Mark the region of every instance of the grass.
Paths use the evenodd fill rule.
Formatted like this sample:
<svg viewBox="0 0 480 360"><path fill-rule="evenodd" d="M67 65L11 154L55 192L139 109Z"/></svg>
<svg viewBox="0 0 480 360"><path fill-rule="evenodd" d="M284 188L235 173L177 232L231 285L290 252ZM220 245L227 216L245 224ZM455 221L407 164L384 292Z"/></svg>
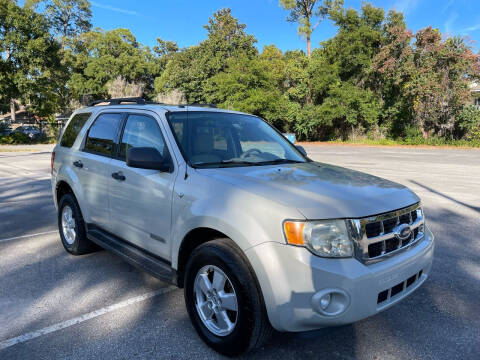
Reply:
<svg viewBox="0 0 480 360"><path fill-rule="evenodd" d="M430 146L447 147L470 148L480 148L480 140L449 140L441 138L434 138L426 139L420 138L398 139L372 139L367 138L342 141L344 140L336 140L328 141L327 143L350 144L378 145L391 146Z"/></svg>
<svg viewBox="0 0 480 360"><path fill-rule="evenodd" d="M0 152L33 152L31 151L35 149L30 148L12 147L4 147L0 146Z"/></svg>

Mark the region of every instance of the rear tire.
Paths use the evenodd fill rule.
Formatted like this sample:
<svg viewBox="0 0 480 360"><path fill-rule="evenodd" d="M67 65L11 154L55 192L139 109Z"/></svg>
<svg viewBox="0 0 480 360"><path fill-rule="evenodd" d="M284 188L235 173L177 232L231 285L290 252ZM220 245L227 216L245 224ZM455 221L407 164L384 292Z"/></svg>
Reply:
<svg viewBox="0 0 480 360"><path fill-rule="evenodd" d="M267 340L273 330L268 319L261 291L251 268L243 254L230 239L218 239L203 244L194 250L187 264L185 274L185 287L184 291L187 310L194 327L201 338L212 348L223 355L236 356L259 347ZM225 331L214 326L224 314L228 313L227 323L233 326L227 326ZM205 281L203 288L211 286L208 298L199 292L198 281L201 276ZM213 280L217 275L224 278L219 292ZM207 320L198 303L207 305ZM225 296L231 297L227 302ZM208 323L213 321L213 326ZM231 298L235 297L235 303ZM221 294L216 296L211 294Z"/></svg>
<svg viewBox="0 0 480 360"><path fill-rule="evenodd" d="M67 252L73 255L83 255L98 250L98 247L87 238L86 233L86 229L82 214L77 202L73 194L67 193L60 198L58 209L58 226L62 244Z"/></svg>

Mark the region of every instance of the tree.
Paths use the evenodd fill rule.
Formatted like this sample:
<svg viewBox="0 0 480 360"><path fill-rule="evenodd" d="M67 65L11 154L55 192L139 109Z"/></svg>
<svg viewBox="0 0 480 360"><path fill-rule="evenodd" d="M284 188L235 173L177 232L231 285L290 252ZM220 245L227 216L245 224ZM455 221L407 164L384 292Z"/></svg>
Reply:
<svg viewBox="0 0 480 360"><path fill-rule="evenodd" d="M303 95L297 98L299 105L299 111L295 125L296 130L300 138L309 139L332 139L340 137L344 139L357 134L363 135L377 126L380 113L380 102L372 80L371 71L372 58L379 50L382 34L383 9L364 4L360 13L352 9L336 9L330 11L330 17L339 28L337 34L332 38L322 43L320 48L313 51L311 56L306 63L298 71L301 81L289 92Z"/></svg>
<svg viewBox="0 0 480 360"><path fill-rule="evenodd" d="M172 41L166 41L159 38L156 39L157 44L152 49L156 57L160 68L160 72L164 71L169 60L172 59L179 50L177 43Z"/></svg>
<svg viewBox="0 0 480 360"><path fill-rule="evenodd" d="M90 2L87 0L28 0L24 3L26 7L36 8L41 3L45 3L45 14L49 20L54 32L61 37L63 43L65 37L73 37L78 35L91 29L91 18L92 16Z"/></svg>
<svg viewBox="0 0 480 360"><path fill-rule="evenodd" d="M323 43L322 46L326 53L327 60L331 63L338 63L340 77L342 81L346 81L350 80L361 86L369 86L371 79L371 66L374 56L379 52L383 36L383 22L385 18L384 11L381 7L375 7L367 3L362 5L360 13L353 9L339 9L330 11L330 17L338 28L337 34L332 38Z"/></svg>
<svg viewBox="0 0 480 360"><path fill-rule="evenodd" d="M298 32L300 36L304 36L306 38L307 46L307 56L311 57L311 34L325 17L328 15L331 10L340 8L343 4L343 0L323 0L319 6L320 0L280 0L280 5L286 10L290 10L290 14L286 21L299 23Z"/></svg>
<svg viewBox="0 0 480 360"><path fill-rule="evenodd" d="M402 14L393 10L389 12L386 22L384 25L382 41L379 52L374 56L373 63L373 74L377 90L381 95L382 103L382 120L384 124L389 130L390 134L396 137L405 135L405 131L412 125L412 119L414 115L413 110L410 103L405 95L409 85L413 68L413 59L414 51L411 45L413 37L412 32L406 28L406 25Z"/></svg>
<svg viewBox="0 0 480 360"><path fill-rule="evenodd" d="M414 35L405 29L404 25L400 23L387 28L385 40L374 62L374 71L378 72L385 103L391 106L387 113L397 116L397 125L392 129L400 134L405 134L407 127L415 127L425 139L435 134L442 136L451 135L455 132L458 115L469 100L470 94L468 86L471 81L479 76L479 59L464 42L462 38L448 38L443 40L439 31L430 27L420 30Z"/></svg>
<svg viewBox="0 0 480 360"><path fill-rule="evenodd" d="M125 88L144 88L147 95L151 95L154 78L159 76L159 69L154 56L149 48L141 45L130 31L126 29L118 29L107 31L96 29L96 30L81 34L76 38L68 40L67 52L72 68L72 74L69 85L74 96L90 95L96 98L106 96L114 81L124 83Z"/></svg>
<svg viewBox="0 0 480 360"><path fill-rule="evenodd" d="M14 105L14 99L22 100L32 106L38 115L45 116L53 113L58 107L58 95L61 85L58 81L63 71L59 54L59 45L53 38L49 31L48 23L44 17L27 8L20 8L15 2L8 0L0 0L0 97ZM11 105L11 115L13 121L15 117L15 108Z"/></svg>
<svg viewBox="0 0 480 360"><path fill-rule="evenodd" d="M283 97L279 83L283 77L284 71L283 61L281 52L276 48L266 47L260 57L250 58L244 55L229 59L226 69L207 80L205 88L207 101L229 109L251 113L262 117L277 126L283 128L285 124L285 115L287 103Z"/></svg>
<svg viewBox="0 0 480 360"><path fill-rule="evenodd" d="M434 133L444 136L454 130L455 120L455 115L460 111L471 96L468 86L472 79L479 75L478 70L475 66L478 62L478 57L465 44L462 38L448 38L443 41L438 30L429 27L417 32L415 36L413 65L411 80L407 89L407 94L414 112L415 123L421 131L424 138L428 138Z"/></svg>
<svg viewBox="0 0 480 360"><path fill-rule="evenodd" d="M164 72L155 81L155 92L166 94L176 89L181 91L185 96L188 102L206 102L205 88L207 80L227 68L230 59L244 56L250 59L257 55L257 51L254 46L256 39L245 32L246 25L239 23L237 19L232 16L230 9L221 9L215 13L204 27L207 31L208 37L198 45L184 49L176 54L168 63Z"/></svg>

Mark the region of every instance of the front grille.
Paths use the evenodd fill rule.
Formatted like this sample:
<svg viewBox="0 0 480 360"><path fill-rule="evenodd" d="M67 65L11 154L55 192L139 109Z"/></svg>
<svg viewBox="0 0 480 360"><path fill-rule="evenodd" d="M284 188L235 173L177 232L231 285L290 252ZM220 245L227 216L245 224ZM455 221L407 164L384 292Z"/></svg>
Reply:
<svg viewBox="0 0 480 360"><path fill-rule="evenodd" d="M374 222L367 223L365 227L366 231L367 238L370 238L378 236L384 233L392 232L395 227L400 224L411 224L416 220L416 210L410 211L399 216L392 217L392 218ZM413 212L415 215L412 215ZM415 217L415 220L412 219Z"/></svg>
<svg viewBox="0 0 480 360"><path fill-rule="evenodd" d="M417 204L406 208L391 212L371 217L356 220L352 220L352 226L354 234L356 250L356 257L360 260L366 263L380 260L384 257L389 256L398 251L412 245L424 237L424 223L423 214L419 204ZM406 239L401 231L401 230L409 226L411 233Z"/></svg>
<svg viewBox="0 0 480 360"><path fill-rule="evenodd" d="M421 278L423 272L421 269L420 271L404 281L401 282L391 288L384 290L378 294L377 299L377 305L385 302L405 291L412 285Z"/></svg>

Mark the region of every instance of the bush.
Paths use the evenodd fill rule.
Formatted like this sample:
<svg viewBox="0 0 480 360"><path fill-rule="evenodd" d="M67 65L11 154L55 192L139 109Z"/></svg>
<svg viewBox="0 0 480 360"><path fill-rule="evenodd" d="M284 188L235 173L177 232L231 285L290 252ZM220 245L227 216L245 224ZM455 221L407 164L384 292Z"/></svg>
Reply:
<svg viewBox="0 0 480 360"><path fill-rule="evenodd" d="M456 118L455 131L458 137L467 139L468 140L480 140L480 110L476 107L472 105L467 105L459 112Z"/></svg>
<svg viewBox="0 0 480 360"><path fill-rule="evenodd" d="M32 139L27 135L23 133L10 133L12 134L1 136L0 139L0 144L28 144L32 143Z"/></svg>
<svg viewBox="0 0 480 360"><path fill-rule="evenodd" d="M471 141L475 141L480 142L480 123L478 123L470 128L465 137L466 140Z"/></svg>

